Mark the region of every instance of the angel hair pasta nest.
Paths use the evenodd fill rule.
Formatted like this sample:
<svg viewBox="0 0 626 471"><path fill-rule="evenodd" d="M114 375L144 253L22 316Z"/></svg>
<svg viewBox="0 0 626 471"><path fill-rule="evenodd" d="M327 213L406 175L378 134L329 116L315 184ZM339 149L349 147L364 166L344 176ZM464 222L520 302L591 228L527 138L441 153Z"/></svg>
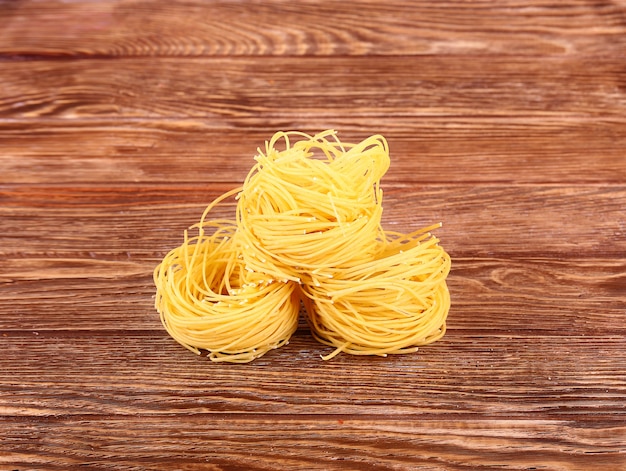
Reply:
<svg viewBox="0 0 626 471"><path fill-rule="evenodd" d="M179 343L197 354L206 349L212 361L248 362L286 344L296 329L302 304L313 336L322 343L335 349L323 359L329 359L342 352L358 355L382 355L414 352L419 347L440 339L445 333L450 301L446 280L451 264L450 258L431 232L438 224L407 234L385 231L381 225L383 192L380 183L390 164L387 142L381 135L374 135L357 144L342 143L334 131L326 131L313 136L299 132L277 132L255 158L255 163L242 185L220 196L206 208L200 221L184 233L183 243L169 252L153 273L157 290L155 305L165 329ZM209 220L209 213L221 202L234 196L237 210L232 220Z"/></svg>

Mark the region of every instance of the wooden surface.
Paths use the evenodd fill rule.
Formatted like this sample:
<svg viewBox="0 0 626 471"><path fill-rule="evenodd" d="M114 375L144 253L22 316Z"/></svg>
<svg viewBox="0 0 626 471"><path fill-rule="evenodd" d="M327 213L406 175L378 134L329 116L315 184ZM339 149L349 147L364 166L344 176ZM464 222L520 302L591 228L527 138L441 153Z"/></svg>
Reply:
<svg viewBox="0 0 626 471"><path fill-rule="evenodd" d="M52 1L0 0L0 455L0 470L272 470L276 469L425 470L626 470L626 5L625 1L500 2L294 1ZM302 324L288 345L248 365L214 364L181 348L163 330L153 306L152 269L214 197L242 182L257 148L277 130L318 131L334 127L347 142L380 132L389 140L393 165L385 178L384 226L405 231L443 220L439 236L454 261L449 280L452 302L447 335L413 355L373 358L341 355L326 363L319 358L330 350L316 343Z"/></svg>

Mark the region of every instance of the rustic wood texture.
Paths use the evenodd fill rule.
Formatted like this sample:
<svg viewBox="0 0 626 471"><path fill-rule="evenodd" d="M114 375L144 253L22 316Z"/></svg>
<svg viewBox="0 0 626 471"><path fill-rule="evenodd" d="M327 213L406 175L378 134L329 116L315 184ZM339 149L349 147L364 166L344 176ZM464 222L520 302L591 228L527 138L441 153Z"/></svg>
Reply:
<svg viewBox="0 0 626 471"><path fill-rule="evenodd" d="M622 1L383 2L375 1L58 1L0 0L0 348L0 470L272 470L276 469L417 470L626 470L626 3ZM257 148L277 130L318 131L334 127L347 142L380 132L390 141L392 167L384 179L384 226L405 231L442 221L438 235L454 261L449 280L452 302L446 337L414 354L377 358L341 355L326 363L319 358L330 351L312 338L303 319L290 344L247 365L215 364L178 346L163 329L153 305L152 270L214 197L243 182ZM232 216L235 202L229 200L215 210L215 216Z"/></svg>
<svg viewBox="0 0 626 471"><path fill-rule="evenodd" d="M337 0L318 2L314 0L225 1L207 2L192 0L183 3L125 0L96 3L88 0L65 2L44 1L30 2L3 0L2 5L6 13L1 20L0 53L21 57L51 56L68 57L97 55L102 57L240 55L382 55L447 54L550 55L573 54L603 55L621 53L626 46L626 39L623 34L626 21L623 1L528 2L509 0L494 5L489 1L410 2L365 0L348 2Z"/></svg>

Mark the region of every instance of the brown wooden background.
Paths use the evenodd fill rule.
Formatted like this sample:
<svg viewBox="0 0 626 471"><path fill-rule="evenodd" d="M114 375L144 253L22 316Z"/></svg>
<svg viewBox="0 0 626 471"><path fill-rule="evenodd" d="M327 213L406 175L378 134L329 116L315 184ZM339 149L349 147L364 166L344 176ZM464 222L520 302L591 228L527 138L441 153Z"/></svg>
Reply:
<svg viewBox="0 0 626 471"><path fill-rule="evenodd" d="M325 469L522 470L624 470L626 466L626 11L625 1L296 1L55 1L0 0L0 469L221 470ZM454 260L449 282L453 302L447 337L413 355L374 359L342 355L327 363L318 358L330 350L316 343L303 326L287 346L249 365L219 365L187 352L166 335L153 308L152 269L213 198L243 181L258 147L277 130L319 131L333 127L346 142L382 132L391 144L392 167L385 179L385 226L405 231L443 220L439 236Z"/></svg>

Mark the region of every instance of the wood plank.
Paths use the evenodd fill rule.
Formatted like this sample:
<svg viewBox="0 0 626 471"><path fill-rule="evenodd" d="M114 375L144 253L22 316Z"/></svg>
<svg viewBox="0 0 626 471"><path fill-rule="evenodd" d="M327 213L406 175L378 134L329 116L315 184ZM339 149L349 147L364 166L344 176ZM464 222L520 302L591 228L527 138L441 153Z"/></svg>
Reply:
<svg viewBox="0 0 626 471"><path fill-rule="evenodd" d="M439 222L444 224L438 233L444 247L455 257L557 258L566 259L623 257L626 252L626 186L601 184L571 185L457 185L453 184L419 185L383 182L384 196L383 226L388 229L407 232ZM131 257L152 258L181 243L183 230L198 221L205 207L218 196L238 184L193 185L47 186L13 185L1 187L0 193L3 203L0 207L0 252L6 257L79 257L89 258L92 252L96 257L133 263ZM232 198L216 208L210 218L233 218L235 213L235 202ZM28 268L22 276L16 266L15 277L28 277Z"/></svg>
<svg viewBox="0 0 626 471"><path fill-rule="evenodd" d="M459 1L425 2L377 1L342 2L335 0L321 3L314 1L291 2L284 0L254 3L221 1L208 3L197 0L177 2L124 0L96 3L87 0L67 2L47 1L3 2L3 14L0 18L0 53L6 57L25 56L75 57L253 55L384 55L403 54L569 55L578 54L595 55L620 54L626 47L626 13L621 2L587 1L571 1L559 5L540 1L463 2Z"/></svg>
<svg viewBox="0 0 626 471"><path fill-rule="evenodd" d="M458 330L468 334L489 337L515 335L566 337L570 335L626 335L626 259L588 259L563 261L551 259L477 259L454 258L452 271L448 279L452 301L447 330ZM153 305L154 288L151 273L159 260L114 261L99 254L89 257L70 253L63 258L51 252L46 258L15 257L5 259L0 294L0 332L27 332L32 336L55 330L60 335L89 335L90 331L139 332L155 331L157 336L166 336ZM303 318L300 327L306 329Z"/></svg>
<svg viewBox="0 0 626 471"><path fill-rule="evenodd" d="M319 344L306 332L297 332L287 345L245 365L216 364L183 348L166 335L155 332L105 331L88 332L24 332L8 333L2 338L4 355L0 359L0 416L42 417L100 415L140 416L220 413L345 415L358 416L378 413L396 420L410 414L461 419L472 413L477 418L526 418L571 420L591 426L617 422L624 426L626 383L626 359L623 334L551 336L516 335L488 336L453 330L438 342L422 348L416 354L392 355L386 358L340 355L326 362L319 358L331 349Z"/></svg>
<svg viewBox="0 0 626 471"><path fill-rule="evenodd" d="M266 57L261 68L255 57L183 58L132 58L114 60L69 60L13 61L0 69L0 82L3 86L0 102L0 117L13 119L39 117L88 118L189 117L228 123L243 118L259 118L304 119L309 116L369 118L373 121L411 116L516 116L552 118L566 115L623 117L626 89L624 64L622 58L590 57L541 58L518 56L511 57L437 56L393 56L374 59L370 57Z"/></svg>
<svg viewBox="0 0 626 471"><path fill-rule="evenodd" d="M535 183L626 183L626 122L623 118L589 117L564 117L552 119L523 117L396 117L392 119L317 115L296 119L268 118L263 124L257 119L238 119L221 127L211 121L193 119L119 120L112 118L76 120L36 118L32 119L0 120L0 182L31 184L141 183L215 182L234 183L242 181L252 166L256 150L278 130L301 130L314 133L330 127L336 129L345 142L357 142L371 134L382 133L388 140L392 162L386 178L390 181L425 183L461 183L486 184L491 182L516 184Z"/></svg>
<svg viewBox="0 0 626 471"><path fill-rule="evenodd" d="M18 418L4 422L6 455L0 461L21 469L43 466L52 470L104 463L111 468L152 470L175 469L216 471L225 470L322 469L326 470L355 469L370 471L386 469L408 470L459 471L469 469L566 469L572 471L586 471L593 468L617 470L626 464L622 437L626 431L622 423L599 428L577 424L573 421L544 420L531 418L525 420L425 419L421 416L409 416L396 420L374 415L362 417L327 416L266 416L197 414L199 415L122 417L88 416L75 420L62 416L39 422Z"/></svg>

